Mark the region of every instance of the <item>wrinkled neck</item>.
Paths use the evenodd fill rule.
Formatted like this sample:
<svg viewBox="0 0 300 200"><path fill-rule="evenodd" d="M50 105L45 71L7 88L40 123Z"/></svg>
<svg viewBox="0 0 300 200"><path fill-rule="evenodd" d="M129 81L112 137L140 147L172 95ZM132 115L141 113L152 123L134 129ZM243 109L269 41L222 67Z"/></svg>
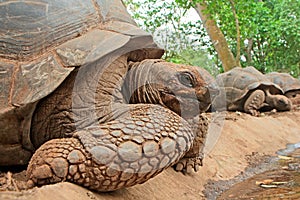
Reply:
<svg viewBox="0 0 300 200"><path fill-rule="evenodd" d="M162 102L161 96L157 87L160 83L157 82L155 78L158 74L155 71L152 65L158 60L148 60L145 62L141 62L131 63L129 67L130 68L127 74L123 90L123 95L128 103L142 103L157 104L164 105L163 100Z"/></svg>
<svg viewBox="0 0 300 200"><path fill-rule="evenodd" d="M268 90L270 89L266 89L265 92L265 101L269 106L274 107L276 106L275 101L276 101L276 97L277 95L270 94L272 93Z"/></svg>

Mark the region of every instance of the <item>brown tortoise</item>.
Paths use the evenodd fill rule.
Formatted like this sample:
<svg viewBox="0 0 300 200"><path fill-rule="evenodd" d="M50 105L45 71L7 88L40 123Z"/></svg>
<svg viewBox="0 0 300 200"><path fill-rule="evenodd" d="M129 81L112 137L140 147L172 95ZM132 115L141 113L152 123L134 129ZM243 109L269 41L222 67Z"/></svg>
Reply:
<svg viewBox="0 0 300 200"><path fill-rule="evenodd" d="M274 109L281 111L291 110L291 104L290 100L283 95L283 91L280 87L269 80L260 72L253 67L249 67L244 68L236 67L229 71L218 75L216 78L216 80L222 91L216 98L212 106L217 110L242 111L249 113L253 115L258 115L259 110L263 108L267 110Z"/></svg>
<svg viewBox="0 0 300 200"><path fill-rule="evenodd" d="M292 102L295 105L300 105L300 80L293 77L290 74L286 73L273 72L265 75L269 80L278 85L283 89L284 95L288 97Z"/></svg>
<svg viewBox="0 0 300 200"><path fill-rule="evenodd" d="M174 164L176 170L189 172L198 168L202 163L202 152L207 131L207 119L199 113L206 111L211 103L211 97L218 92L213 79L205 70L195 67L171 64L158 59L164 54L153 41L152 36L139 29L128 14L122 2L118 0L93 0L87 1L73 0L45 1L9 1L0 4L0 107L0 166L25 165L29 163L27 170L29 186L66 181L73 182L98 191L109 191L142 183Z"/></svg>

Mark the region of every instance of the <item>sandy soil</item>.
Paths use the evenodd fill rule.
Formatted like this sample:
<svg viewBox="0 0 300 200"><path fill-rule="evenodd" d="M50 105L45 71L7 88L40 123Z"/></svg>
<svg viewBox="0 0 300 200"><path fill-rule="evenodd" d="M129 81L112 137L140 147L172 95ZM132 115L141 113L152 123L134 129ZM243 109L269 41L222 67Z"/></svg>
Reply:
<svg viewBox="0 0 300 200"><path fill-rule="evenodd" d="M76 200L89 200L93 199L97 200L136 199L166 199L178 200L187 199L191 200L208 199L213 199L221 192L228 188L234 183L267 169L272 165L267 163L270 161L270 156L275 156L277 150L285 148L286 144L300 142L300 111L292 111L294 112L269 113L264 116L255 117L242 113L220 113L217 118L213 115L214 122L210 128L210 136L207 142L204 164L200 171L191 175L185 175L176 172L170 168L144 184L110 193L99 193L90 191L70 183L61 183L19 192L0 192L0 199L45 200L55 199Z"/></svg>

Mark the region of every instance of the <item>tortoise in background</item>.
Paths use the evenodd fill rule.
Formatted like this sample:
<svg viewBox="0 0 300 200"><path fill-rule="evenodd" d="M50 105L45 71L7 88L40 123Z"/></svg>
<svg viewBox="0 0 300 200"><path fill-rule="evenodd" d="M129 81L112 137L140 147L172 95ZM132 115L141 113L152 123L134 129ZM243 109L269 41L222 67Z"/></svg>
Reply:
<svg viewBox="0 0 300 200"><path fill-rule="evenodd" d="M213 109L218 110L242 111L254 115L258 115L260 109L270 110L275 108L279 111L286 111L291 109L291 103L289 99L283 95L283 91L280 87L269 80L260 72L253 67L249 67L243 68L237 67L225 73L220 74L215 78L222 92L218 95L213 103Z"/></svg>
<svg viewBox="0 0 300 200"><path fill-rule="evenodd" d="M285 96L286 96L291 100L294 105L300 105L300 80L293 77L290 74L286 73L273 72L271 73L265 74L265 75L269 80L278 85L282 88L283 91Z"/></svg>
<svg viewBox="0 0 300 200"><path fill-rule="evenodd" d="M0 5L0 82L0 166L25 165L30 161L27 171L31 186L64 181L70 181L98 191L110 191L144 182L153 177L168 167L175 164L175 168L180 171L190 171L202 164L202 151L207 131L207 119L199 113L206 111L211 103L211 98L217 91L213 78L203 69L190 66L175 65L159 60L163 52L153 41L152 36L138 28L127 12L122 2L118 0L109 0L81 1L77 0L43 1L28 1L8 1Z"/></svg>

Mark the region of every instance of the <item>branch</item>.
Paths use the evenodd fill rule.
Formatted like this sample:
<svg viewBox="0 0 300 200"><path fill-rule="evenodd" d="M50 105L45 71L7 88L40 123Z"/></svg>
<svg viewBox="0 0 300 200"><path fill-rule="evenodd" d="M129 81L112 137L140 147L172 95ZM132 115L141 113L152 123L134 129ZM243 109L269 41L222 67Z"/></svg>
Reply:
<svg viewBox="0 0 300 200"><path fill-rule="evenodd" d="M246 49L247 57L247 64L250 65L251 65L252 61L252 57L251 53L253 46L253 38L249 38L248 40L248 44Z"/></svg>
<svg viewBox="0 0 300 200"><path fill-rule="evenodd" d="M234 67L238 66L234 57L230 49L225 37L223 33L217 25L215 21L207 11L207 4L205 0L204 0L200 2L202 3L196 3L194 9L195 7L195 9L199 15L202 22L207 32L216 51L217 51L218 57L221 60L224 71L228 71Z"/></svg>

